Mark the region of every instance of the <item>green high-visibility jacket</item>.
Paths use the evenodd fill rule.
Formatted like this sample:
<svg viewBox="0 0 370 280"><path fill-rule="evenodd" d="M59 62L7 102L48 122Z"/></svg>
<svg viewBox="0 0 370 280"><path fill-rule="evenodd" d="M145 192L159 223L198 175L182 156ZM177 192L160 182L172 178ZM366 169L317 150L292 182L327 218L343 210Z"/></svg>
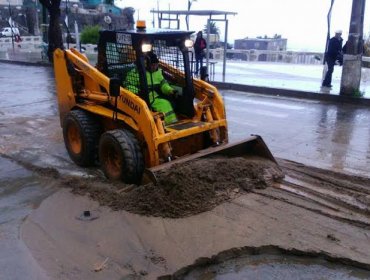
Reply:
<svg viewBox="0 0 370 280"><path fill-rule="evenodd" d="M161 69L159 69L151 74L149 71L146 71L146 76L150 93L149 99L153 99L159 96L156 90L159 89L161 94L167 95L171 94L173 91L173 89L164 78ZM126 88L133 92L136 94L140 93L139 92L139 75L136 69L137 68L135 68L128 72L128 73L124 82ZM154 97L152 93L154 91ZM154 100L150 100L151 103Z"/></svg>
<svg viewBox="0 0 370 280"><path fill-rule="evenodd" d="M155 111L161 112L165 114L165 123L168 124L177 121L177 117L173 110L172 104L168 100L161 98L159 93L166 95L172 95L173 89L164 78L161 69L159 69L152 73L146 70L146 76L148 84L149 90L149 101ZM140 93L139 92L139 88L140 84L138 70L135 68L128 72L124 82L124 86L129 90L136 94Z"/></svg>

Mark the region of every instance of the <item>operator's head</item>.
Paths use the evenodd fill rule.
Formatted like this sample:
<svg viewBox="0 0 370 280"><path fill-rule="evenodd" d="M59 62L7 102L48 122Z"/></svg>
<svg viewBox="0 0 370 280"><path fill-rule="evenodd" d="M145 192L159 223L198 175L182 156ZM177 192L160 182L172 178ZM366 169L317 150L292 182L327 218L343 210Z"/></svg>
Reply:
<svg viewBox="0 0 370 280"><path fill-rule="evenodd" d="M146 57L146 67L147 71L152 72L154 72L158 70L158 66L159 62L157 55L152 52L149 52Z"/></svg>

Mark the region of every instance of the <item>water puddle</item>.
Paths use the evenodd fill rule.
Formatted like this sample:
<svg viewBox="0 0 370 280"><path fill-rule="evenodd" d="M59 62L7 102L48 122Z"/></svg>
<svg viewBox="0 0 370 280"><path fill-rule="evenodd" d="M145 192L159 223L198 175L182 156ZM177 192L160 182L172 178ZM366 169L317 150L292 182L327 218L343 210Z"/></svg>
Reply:
<svg viewBox="0 0 370 280"><path fill-rule="evenodd" d="M211 258L201 258L191 265L181 269L174 274L160 277L161 280L173 279L192 280L253 280L257 279L270 280L302 279L319 280L357 280L370 279L370 273L369 266L349 259L333 257L322 252L305 252L294 249L288 250L274 246L264 246L260 247L245 247L237 249L232 249L222 252Z"/></svg>
<svg viewBox="0 0 370 280"><path fill-rule="evenodd" d="M271 279L277 280L294 279L324 279L347 280L370 279L370 271L345 265L336 264L323 260L311 258L293 256L261 255L256 256L249 256L225 261L221 263L195 269L182 279L191 280L224 280L231 279L235 280L256 279L262 279L266 280Z"/></svg>

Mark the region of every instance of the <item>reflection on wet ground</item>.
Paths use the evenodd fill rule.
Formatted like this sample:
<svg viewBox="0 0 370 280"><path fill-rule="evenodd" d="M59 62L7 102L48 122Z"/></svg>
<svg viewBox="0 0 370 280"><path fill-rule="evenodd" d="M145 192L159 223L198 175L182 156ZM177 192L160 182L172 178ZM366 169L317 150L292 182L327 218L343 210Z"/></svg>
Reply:
<svg viewBox="0 0 370 280"><path fill-rule="evenodd" d="M261 255L257 255L228 260L216 265L216 264L196 269L190 272L184 279L187 280L227 280L231 279L235 280L256 279L273 280L300 279L314 279L337 280L357 280L370 279L370 271L354 267L330 262L320 259L293 256Z"/></svg>
<svg viewBox="0 0 370 280"><path fill-rule="evenodd" d="M55 86L53 69L50 67L15 65L0 63L0 90L1 94L0 111L0 115L1 119L17 116L29 116L40 115L45 116L57 113Z"/></svg>
<svg viewBox="0 0 370 280"><path fill-rule="evenodd" d="M275 156L303 163L309 165L340 171L355 173L365 176L370 176L370 126L370 110L364 107L347 104L339 104L308 100L272 97L248 93L242 93L228 90L223 92L225 100L231 141L240 140L252 133L261 135Z"/></svg>

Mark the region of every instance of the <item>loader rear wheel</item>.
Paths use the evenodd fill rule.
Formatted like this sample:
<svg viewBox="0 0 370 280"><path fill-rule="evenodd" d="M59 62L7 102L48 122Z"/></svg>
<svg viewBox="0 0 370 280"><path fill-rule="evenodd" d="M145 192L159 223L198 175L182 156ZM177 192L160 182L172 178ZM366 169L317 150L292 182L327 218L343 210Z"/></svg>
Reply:
<svg viewBox="0 0 370 280"><path fill-rule="evenodd" d="M66 148L70 157L77 165L82 166L90 166L94 165L97 159L97 154L98 142L100 131L100 126L95 120L92 115L85 111L81 110L73 110L68 113L64 119L63 124L63 135Z"/></svg>
<svg viewBox="0 0 370 280"><path fill-rule="evenodd" d="M114 180L120 180L126 183L133 184L140 184L144 168L144 162L142 152L135 136L129 131L121 129L115 129L117 130L107 131L101 136L99 146L99 157L102 169L107 178Z"/></svg>

